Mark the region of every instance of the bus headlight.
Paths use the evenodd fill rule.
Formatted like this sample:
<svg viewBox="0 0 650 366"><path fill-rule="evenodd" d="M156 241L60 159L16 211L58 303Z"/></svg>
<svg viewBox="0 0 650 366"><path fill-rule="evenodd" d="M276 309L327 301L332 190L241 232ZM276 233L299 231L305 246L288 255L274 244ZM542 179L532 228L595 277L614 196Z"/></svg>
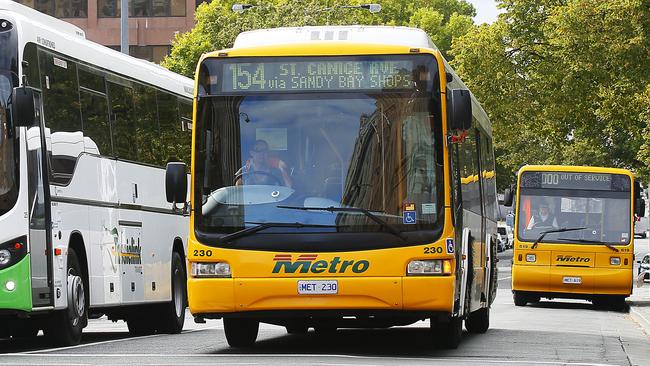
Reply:
<svg viewBox="0 0 650 366"><path fill-rule="evenodd" d="M610 265L620 265L621 261L620 262L620 257L610 257Z"/></svg>
<svg viewBox="0 0 650 366"><path fill-rule="evenodd" d="M220 277L224 278L231 277L231 269L228 263L220 262L213 263L191 263L191 273L193 277Z"/></svg>
<svg viewBox="0 0 650 366"><path fill-rule="evenodd" d="M11 261L11 254L8 250L4 249L2 250L0 250L0 266L3 266L7 264Z"/></svg>
<svg viewBox="0 0 650 366"><path fill-rule="evenodd" d="M407 270L407 275L426 275L447 274L451 274L451 260L414 260L408 263Z"/></svg>

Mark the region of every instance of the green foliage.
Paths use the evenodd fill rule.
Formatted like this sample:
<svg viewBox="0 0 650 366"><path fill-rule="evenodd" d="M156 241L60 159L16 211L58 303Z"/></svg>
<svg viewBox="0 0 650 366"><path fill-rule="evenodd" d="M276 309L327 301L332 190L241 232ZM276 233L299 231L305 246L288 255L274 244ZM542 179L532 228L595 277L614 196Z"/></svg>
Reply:
<svg viewBox="0 0 650 366"><path fill-rule="evenodd" d="M251 1L251 5L258 5L240 14L231 11L233 3L242 3L236 0L216 0L199 6L196 11L196 25L191 31L176 36L173 42L171 54L163 60L163 65L171 70L191 77L195 71L196 65L201 55L207 52L231 47L235 38L240 32L255 29L296 26L362 24L377 25L413 26L425 29L443 53L450 49L453 39L467 33L473 26L472 17L476 14L473 6L464 0L381 0L382 11L376 14L372 14L365 10L341 7L369 2L357 0L277 0Z"/></svg>
<svg viewBox="0 0 650 366"><path fill-rule="evenodd" d="M646 64L650 56L649 38L650 10L647 0L502 0L501 5L506 11L496 23L475 28L463 36L455 38L451 53L455 58L452 64L481 102L494 124L500 172L508 172L499 176L499 188L510 183L517 169L524 164L567 164L624 167L636 171L642 180L648 181L650 158L650 77Z"/></svg>

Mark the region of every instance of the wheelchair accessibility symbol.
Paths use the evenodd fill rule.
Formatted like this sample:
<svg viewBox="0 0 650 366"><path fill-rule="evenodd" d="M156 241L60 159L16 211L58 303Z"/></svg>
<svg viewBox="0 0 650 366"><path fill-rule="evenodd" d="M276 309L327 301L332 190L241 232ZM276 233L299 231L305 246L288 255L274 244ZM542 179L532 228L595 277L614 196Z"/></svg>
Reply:
<svg viewBox="0 0 650 366"><path fill-rule="evenodd" d="M403 224L416 224L417 219L416 218L416 211L404 211L403 214Z"/></svg>

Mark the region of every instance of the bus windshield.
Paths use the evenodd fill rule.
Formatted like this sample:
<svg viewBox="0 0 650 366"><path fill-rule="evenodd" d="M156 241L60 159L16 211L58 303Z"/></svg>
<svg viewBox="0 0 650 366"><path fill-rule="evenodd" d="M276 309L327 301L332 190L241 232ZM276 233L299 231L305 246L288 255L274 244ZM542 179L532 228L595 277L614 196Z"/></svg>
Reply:
<svg viewBox="0 0 650 366"><path fill-rule="evenodd" d="M14 157L14 151L13 136L9 133L7 124L8 114L7 105L12 91L11 74L7 71L0 71L0 216L12 208L17 197L16 176L16 163Z"/></svg>
<svg viewBox="0 0 650 366"><path fill-rule="evenodd" d="M542 238L541 243L563 243L596 244L603 243L625 245L631 243L631 202L630 179L626 175L610 174L565 172L526 172L521 175L518 217L518 240L533 242L546 231L558 229L573 229L569 231L549 233Z"/></svg>
<svg viewBox="0 0 650 366"><path fill-rule="evenodd" d="M218 76L200 75L205 80L219 80L224 72L224 85L205 84L200 90L210 95L199 98L196 128L195 198L200 197L202 205L195 210L196 230L201 233L226 234L265 223L283 223L292 225L276 225L259 233L371 233L389 230L394 233L433 232L442 223L442 136L439 126L439 103L433 91L435 69L433 58L413 57L407 61L391 57L392 66L379 63L386 73L395 72L393 79L376 79L383 87L374 87L370 79L369 63L378 61L357 58L348 62L324 64L304 58L297 60L284 60L286 65L294 65L293 76L282 75L282 65L239 63L234 69L264 78L255 85L243 85L230 65L215 59L204 71ZM316 70L321 67L323 79L313 78L281 91L268 92L269 77L276 86L281 82L302 82L299 77ZM353 73L357 84L326 86L317 83L340 79L342 73ZM396 237L394 245L404 245L413 242ZM397 74L405 78L393 87L385 85L398 79ZM297 228L296 223L305 225Z"/></svg>

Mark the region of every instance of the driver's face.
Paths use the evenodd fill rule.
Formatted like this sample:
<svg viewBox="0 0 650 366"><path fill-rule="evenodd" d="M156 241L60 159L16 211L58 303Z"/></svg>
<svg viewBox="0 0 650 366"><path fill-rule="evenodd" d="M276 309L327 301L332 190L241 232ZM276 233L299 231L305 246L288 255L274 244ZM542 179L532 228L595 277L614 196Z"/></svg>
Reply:
<svg viewBox="0 0 650 366"><path fill-rule="evenodd" d="M546 207L541 207L539 211L541 216L547 216L549 213L549 209Z"/></svg>
<svg viewBox="0 0 650 366"><path fill-rule="evenodd" d="M255 165L259 167L265 164L268 156L268 148L263 146L260 146L255 148L250 152L252 158Z"/></svg>

